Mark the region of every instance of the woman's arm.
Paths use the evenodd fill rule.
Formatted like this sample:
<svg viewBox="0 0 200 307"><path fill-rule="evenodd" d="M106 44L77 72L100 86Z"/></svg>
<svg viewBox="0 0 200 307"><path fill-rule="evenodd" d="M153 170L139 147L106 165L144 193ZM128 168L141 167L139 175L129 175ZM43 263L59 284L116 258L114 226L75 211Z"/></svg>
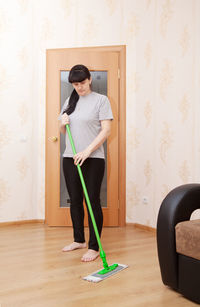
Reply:
<svg viewBox="0 0 200 307"><path fill-rule="evenodd" d="M69 124L69 116L65 113L63 114L62 114L60 122L60 132L63 134L67 133L66 132L66 124Z"/></svg>
<svg viewBox="0 0 200 307"><path fill-rule="evenodd" d="M74 162L76 165L78 164L82 165L85 160L89 157L91 153L101 146L110 134L111 128L111 120L102 120L101 123L101 130L100 132L94 140L84 151L77 153L74 157Z"/></svg>

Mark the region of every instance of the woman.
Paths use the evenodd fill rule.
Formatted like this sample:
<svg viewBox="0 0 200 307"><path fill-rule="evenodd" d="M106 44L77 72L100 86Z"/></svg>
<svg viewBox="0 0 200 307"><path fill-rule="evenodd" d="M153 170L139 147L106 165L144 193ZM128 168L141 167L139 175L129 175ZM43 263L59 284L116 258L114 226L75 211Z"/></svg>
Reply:
<svg viewBox="0 0 200 307"><path fill-rule="evenodd" d="M96 93L91 90L91 85L92 79L88 68L83 65L75 65L71 70L69 74L69 82L73 84L74 89L71 95L65 102L60 115L60 131L66 135L66 148L63 155L63 169L66 185L70 198L70 212L72 220L74 237L74 242L62 248L64 252L72 251L78 249L86 248L84 232L84 220L83 197L83 191L76 165L80 163L94 215L99 233L101 235L103 220L103 216L100 201L100 189L104 174L105 164L105 159L103 145L110 133L111 127L111 121L113 118L110 102L106 96ZM95 260L99 255L99 249L91 219L88 213L89 225L89 237L88 250L80 260L87 262ZM66 132L66 124L70 124L70 128L77 152L74 157L68 136Z"/></svg>

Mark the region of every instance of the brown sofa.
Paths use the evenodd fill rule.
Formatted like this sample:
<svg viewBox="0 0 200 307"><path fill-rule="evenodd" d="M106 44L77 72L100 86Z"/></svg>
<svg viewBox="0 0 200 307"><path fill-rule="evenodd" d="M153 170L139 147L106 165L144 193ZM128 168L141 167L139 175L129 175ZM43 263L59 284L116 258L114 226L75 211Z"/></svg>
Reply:
<svg viewBox="0 0 200 307"><path fill-rule="evenodd" d="M157 226L157 248L162 280L164 284L179 292L187 298L200 304L200 220L190 220L191 215L195 210L200 208L200 184L187 184L178 187L171 191L162 202L158 215Z"/></svg>

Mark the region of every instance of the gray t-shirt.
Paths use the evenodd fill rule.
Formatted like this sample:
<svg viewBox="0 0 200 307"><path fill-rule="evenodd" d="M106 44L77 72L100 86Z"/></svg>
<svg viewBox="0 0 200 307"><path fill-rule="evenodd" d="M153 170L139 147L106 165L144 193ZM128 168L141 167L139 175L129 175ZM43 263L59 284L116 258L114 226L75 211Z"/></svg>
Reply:
<svg viewBox="0 0 200 307"><path fill-rule="evenodd" d="M93 141L101 131L101 120L113 119L113 116L109 100L108 100L107 96L99 94L95 92L91 92L91 93L85 96L80 96L78 101L74 112L69 115L70 121L70 129L77 153L82 151L88 147ZM68 136L66 132L66 147L62 157L74 157ZM90 157L99 158L105 158L103 144L92 153L91 153ZM62 108L59 118L60 119L63 112L67 107L69 99L68 97Z"/></svg>

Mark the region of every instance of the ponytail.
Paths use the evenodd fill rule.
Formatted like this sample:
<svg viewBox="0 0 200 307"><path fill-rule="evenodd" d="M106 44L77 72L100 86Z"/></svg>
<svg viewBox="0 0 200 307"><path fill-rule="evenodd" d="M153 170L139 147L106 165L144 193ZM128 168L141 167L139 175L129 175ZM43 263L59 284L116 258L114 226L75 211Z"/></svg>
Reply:
<svg viewBox="0 0 200 307"><path fill-rule="evenodd" d="M74 89L70 96L67 108L65 109L63 113L67 113L65 114L69 115L74 112L75 109L78 101L79 100L79 96L76 91L75 89Z"/></svg>

